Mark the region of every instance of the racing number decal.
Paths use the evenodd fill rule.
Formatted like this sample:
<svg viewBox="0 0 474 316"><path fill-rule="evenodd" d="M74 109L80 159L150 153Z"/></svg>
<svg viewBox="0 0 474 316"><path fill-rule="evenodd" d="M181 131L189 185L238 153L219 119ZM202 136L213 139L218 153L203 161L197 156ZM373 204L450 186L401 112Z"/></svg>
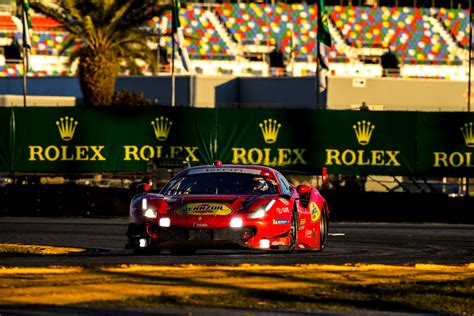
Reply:
<svg viewBox="0 0 474 316"><path fill-rule="evenodd" d="M311 215L311 221L314 222L318 221L321 215L321 214L320 210L318 206L315 202L311 202L309 206Z"/></svg>

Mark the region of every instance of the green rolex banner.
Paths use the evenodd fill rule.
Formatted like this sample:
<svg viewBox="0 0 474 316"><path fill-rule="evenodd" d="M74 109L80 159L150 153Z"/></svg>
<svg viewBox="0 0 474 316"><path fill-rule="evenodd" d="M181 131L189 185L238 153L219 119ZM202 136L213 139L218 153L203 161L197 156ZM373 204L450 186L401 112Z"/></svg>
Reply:
<svg viewBox="0 0 474 316"><path fill-rule="evenodd" d="M451 113L443 115L440 113L418 113L418 124L417 128L418 142L417 172L421 175L429 175L443 177L448 175L461 177L474 174L474 113Z"/></svg>
<svg viewBox="0 0 474 316"><path fill-rule="evenodd" d="M11 171L11 155L14 151L13 145L11 142L11 133L10 133L12 126L11 127L12 122L12 118L11 116L13 112L10 108L0 108L0 173L6 173Z"/></svg>
<svg viewBox="0 0 474 316"><path fill-rule="evenodd" d="M219 123L218 136L220 159L227 162L249 164L263 164L283 169L319 172L322 167L327 166L332 173L359 174L384 174L407 175L415 173L416 162L414 152L416 152L416 141L410 129L400 129L400 122L416 127L416 116L390 112L319 111L305 110L281 110L247 109L239 110L240 115L236 115L236 109L218 110Z"/></svg>
<svg viewBox="0 0 474 316"><path fill-rule="evenodd" d="M156 158L178 158L187 159L192 164L210 163L213 157L208 144L212 142L213 128L206 129L202 126L213 126L214 116L212 111L193 111L183 108L139 108L123 111L65 108L47 109L36 108L32 109L15 109L16 125L15 141L16 147L14 166L17 171L26 172L51 172L70 173L93 172L142 172L147 170L148 160Z"/></svg>
<svg viewBox="0 0 474 316"><path fill-rule="evenodd" d="M0 108L0 173L43 173L146 172L150 158L175 158L186 159L192 165L211 164L218 159L226 163L267 165L283 170L296 170L308 172L318 172L326 166L330 173L354 175L459 176L474 176L474 113L453 113L304 110L274 109L207 109L160 107L135 107L120 109L105 109L53 107L49 108Z"/></svg>

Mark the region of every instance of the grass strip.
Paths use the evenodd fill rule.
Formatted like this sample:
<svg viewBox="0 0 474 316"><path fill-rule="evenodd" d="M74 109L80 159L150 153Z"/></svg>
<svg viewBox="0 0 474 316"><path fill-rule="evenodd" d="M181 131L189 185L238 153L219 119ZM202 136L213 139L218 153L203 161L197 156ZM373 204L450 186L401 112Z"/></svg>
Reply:
<svg viewBox="0 0 474 316"><path fill-rule="evenodd" d="M474 314L474 264L458 266L430 265L423 264L410 266L372 265L310 265L278 266L245 264L237 266L178 265L174 266L136 265L126 265L103 267L0 268L0 305L16 306L29 305L60 305L64 306L121 308L126 307L179 307L188 306L214 308L248 308L265 310L288 309L297 311L336 310L373 310L403 312Z"/></svg>

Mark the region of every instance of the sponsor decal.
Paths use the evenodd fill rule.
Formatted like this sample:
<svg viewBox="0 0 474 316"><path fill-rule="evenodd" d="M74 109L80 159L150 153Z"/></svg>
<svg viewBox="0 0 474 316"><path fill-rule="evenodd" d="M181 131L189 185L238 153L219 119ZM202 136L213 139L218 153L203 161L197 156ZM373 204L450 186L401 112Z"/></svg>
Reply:
<svg viewBox="0 0 474 316"><path fill-rule="evenodd" d="M443 167L452 167L456 168L463 167L474 167L474 163L473 152L468 149L463 152L433 152L434 158L434 162L433 166L438 168ZM463 137L465 146L470 148L474 147L474 133L473 122L469 122L464 124L460 129Z"/></svg>
<svg viewBox="0 0 474 316"><path fill-rule="evenodd" d="M174 211L178 215L188 215L207 216L216 215L221 216L228 215L232 214L233 210L229 207L225 205L216 203L191 203L182 206Z"/></svg>
<svg viewBox="0 0 474 316"><path fill-rule="evenodd" d="M318 204L312 201L310 204L311 221L314 222L318 221L321 215L320 208L319 210Z"/></svg>
<svg viewBox="0 0 474 316"><path fill-rule="evenodd" d="M193 225L191 226L198 228L203 228L208 227L208 224L204 223L193 223Z"/></svg>
<svg viewBox="0 0 474 316"><path fill-rule="evenodd" d="M200 168L191 170L187 173L190 175L194 174L215 173L240 173L256 175L260 175L261 171L257 169L245 168L219 168L215 167L217 168Z"/></svg>
<svg viewBox="0 0 474 316"><path fill-rule="evenodd" d="M357 150L347 149L343 150L335 149L326 149L326 165L330 166L333 165L341 165L350 166L354 165L361 166L387 166L400 167L399 157L400 151L390 150ZM363 120L357 122L353 127L357 141L361 146L365 146L369 144L375 128L375 125L368 121Z"/></svg>
<svg viewBox="0 0 474 316"><path fill-rule="evenodd" d="M273 222L273 224L278 225L288 224L289 222L288 220L284 219L274 219Z"/></svg>
<svg viewBox="0 0 474 316"><path fill-rule="evenodd" d="M283 240L284 241L280 240L278 241L277 239L276 241L272 241L271 244L271 246L278 246L285 245L285 241Z"/></svg>
<svg viewBox="0 0 474 316"><path fill-rule="evenodd" d="M289 201L283 198L279 198L279 201L285 205L288 206L289 205Z"/></svg>
<svg viewBox="0 0 474 316"><path fill-rule="evenodd" d="M313 233L313 231L311 230L306 230L305 233L305 238L309 238L308 239L312 237Z"/></svg>
<svg viewBox="0 0 474 316"><path fill-rule="evenodd" d="M300 227L304 226L305 224L306 226L306 219L301 219L300 222Z"/></svg>
<svg viewBox="0 0 474 316"><path fill-rule="evenodd" d="M290 212L288 207L284 207L286 208L277 208L276 210L278 214L290 213L288 212Z"/></svg>

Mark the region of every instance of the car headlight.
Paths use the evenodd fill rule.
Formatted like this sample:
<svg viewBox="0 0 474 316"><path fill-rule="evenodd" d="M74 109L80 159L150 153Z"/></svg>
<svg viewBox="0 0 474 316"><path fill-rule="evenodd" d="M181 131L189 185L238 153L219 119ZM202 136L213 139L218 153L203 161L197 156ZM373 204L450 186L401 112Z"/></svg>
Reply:
<svg viewBox="0 0 474 316"><path fill-rule="evenodd" d="M249 218L251 219L255 219L264 217L266 214L273 206L276 201L277 200L273 199L264 206L260 207L253 211L249 213Z"/></svg>
<svg viewBox="0 0 474 316"><path fill-rule="evenodd" d="M170 218L166 217L164 217L159 219L159 226L162 227L170 227L171 223L171 222Z"/></svg>
<svg viewBox="0 0 474 316"><path fill-rule="evenodd" d="M157 214L156 210L149 208L144 211L144 216L148 218L157 218Z"/></svg>
<svg viewBox="0 0 474 316"><path fill-rule="evenodd" d="M243 226L243 222L242 218L238 218L238 217L236 218L232 218L230 222L230 227L235 228L239 228Z"/></svg>

